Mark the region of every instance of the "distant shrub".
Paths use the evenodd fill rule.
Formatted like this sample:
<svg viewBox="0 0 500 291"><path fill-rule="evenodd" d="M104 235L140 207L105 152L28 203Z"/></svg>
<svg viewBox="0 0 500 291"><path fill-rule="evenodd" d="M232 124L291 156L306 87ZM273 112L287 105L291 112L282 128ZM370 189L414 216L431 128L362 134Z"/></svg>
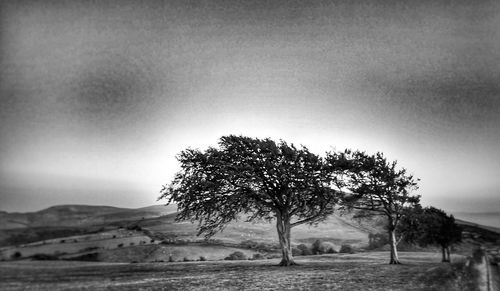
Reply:
<svg viewBox="0 0 500 291"><path fill-rule="evenodd" d="M172 256L169 256L169 258L168 262L174 262L174 260Z"/></svg>
<svg viewBox="0 0 500 291"><path fill-rule="evenodd" d="M191 261L189 258L185 257L183 259L184 262L188 262Z"/></svg>
<svg viewBox="0 0 500 291"><path fill-rule="evenodd" d="M317 240L312 244L311 249L312 253L315 255L320 254L319 247L320 249L321 241L319 240Z"/></svg>
<svg viewBox="0 0 500 291"><path fill-rule="evenodd" d="M58 260L58 257L54 255L45 254L41 253L36 253L38 254L35 254L31 257L35 260Z"/></svg>
<svg viewBox="0 0 500 291"><path fill-rule="evenodd" d="M132 230L141 231L142 229L139 225L135 224L134 225L130 225L125 228L128 230Z"/></svg>
<svg viewBox="0 0 500 291"><path fill-rule="evenodd" d="M302 255L306 256L308 255L312 255L313 253L310 248L306 245L305 244L301 244L296 247L301 251Z"/></svg>
<svg viewBox="0 0 500 291"><path fill-rule="evenodd" d="M136 244L134 242L130 242L130 246L132 246Z"/></svg>
<svg viewBox="0 0 500 291"><path fill-rule="evenodd" d="M199 261L206 261L207 260L204 256L200 256L199 259Z"/></svg>
<svg viewBox="0 0 500 291"><path fill-rule="evenodd" d="M71 258L71 260L88 261L98 261L98 256L100 255L96 252L94 253L90 253L74 257Z"/></svg>
<svg viewBox="0 0 500 291"><path fill-rule="evenodd" d="M65 243L65 240L63 239L59 241L61 242L59 243Z"/></svg>
<svg viewBox="0 0 500 291"><path fill-rule="evenodd" d="M320 240L316 240L313 244L311 248L312 255L313 254L317 255L319 254L334 253L338 252L335 250L335 245L332 243L328 242L324 242Z"/></svg>
<svg viewBox="0 0 500 291"><path fill-rule="evenodd" d="M343 244L340 249L339 252L342 253L353 253L355 252L353 247L351 245L347 244Z"/></svg>
<svg viewBox="0 0 500 291"><path fill-rule="evenodd" d="M21 252L17 251L11 255L11 258L14 259L18 259L22 257L22 256Z"/></svg>
<svg viewBox="0 0 500 291"><path fill-rule="evenodd" d="M112 238L116 238L116 235L113 235Z"/></svg>
<svg viewBox="0 0 500 291"><path fill-rule="evenodd" d="M245 254L240 251L237 251L231 254L227 257L226 256L225 260L246 260L247 258Z"/></svg>
<svg viewBox="0 0 500 291"><path fill-rule="evenodd" d="M152 239L151 238L150 243L154 243L155 241L156 240Z"/></svg>
<svg viewBox="0 0 500 291"><path fill-rule="evenodd" d="M122 244L121 242L119 245L118 243L118 248L120 248L124 246L123 242Z"/></svg>
<svg viewBox="0 0 500 291"><path fill-rule="evenodd" d="M263 255L259 253L254 253L252 259L255 260L260 260L265 259L265 255L264 257Z"/></svg>

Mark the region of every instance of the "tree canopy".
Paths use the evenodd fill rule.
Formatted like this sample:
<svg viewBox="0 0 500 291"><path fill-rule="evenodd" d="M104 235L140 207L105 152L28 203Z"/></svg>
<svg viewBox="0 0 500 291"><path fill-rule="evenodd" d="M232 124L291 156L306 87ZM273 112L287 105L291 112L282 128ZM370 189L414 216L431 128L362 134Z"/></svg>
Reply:
<svg viewBox="0 0 500 291"><path fill-rule="evenodd" d="M406 234L404 238L406 242L416 243L422 246L433 245L440 246L442 251L442 262L450 262L450 248L452 245L461 241L462 230L460 226L456 224L453 215L449 215L443 210L432 207L427 207L425 208L417 208L410 212L410 214L404 217L398 229Z"/></svg>
<svg viewBox="0 0 500 291"><path fill-rule="evenodd" d="M387 219L387 228L391 247L390 258L390 264L400 264L397 251L396 228L403 214L405 207L419 204L419 196L411 193L418 189L418 179L407 173L406 168L398 168L396 161L391 162L386 159L383 154L379 152L373 155L370 155L364 152L347 150L339 153L329 153L326 159L331 167L334 171L343 173L346 191L349 193L344 201L347 207L360 210L360 215L384 215Z"/></svg>
<svg viewBox="0 0 500 291"><path fill-rule="evenodd" d="M177 158L181 165L181 169L170 184L163 187L159 199L166 198L169 203L177 203L179 211L177 219L198 222L199 235L204 234L207 238L222 230L230 222L245 214L249 222L255 219L276 219L277 230L282 252L282 260L280 264L286 266L294 264L290 242L291 228L304 223L312 224L322 220L332 213L341 196L340 190L337 186L336 171L329 167L322 158L312 153L304 145L299 148L284 141L276 142L270 139L262 139L231 135L221 137L218 148L210 147L203 151L195 149L187 149L181 152Z"/></svg>

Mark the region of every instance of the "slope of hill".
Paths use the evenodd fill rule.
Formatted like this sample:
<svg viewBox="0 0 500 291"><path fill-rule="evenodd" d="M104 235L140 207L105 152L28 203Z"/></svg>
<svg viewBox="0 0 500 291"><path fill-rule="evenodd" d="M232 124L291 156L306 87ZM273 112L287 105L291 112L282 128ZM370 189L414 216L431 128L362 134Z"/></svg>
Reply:
<svg viewBox="0 0 500 291"><path fill-rule="evenodd" d="M262 251L270 253L278 253L278 242L275 223L266 221L246 222L244 217L227 225L223 231L206 241L203 236L197 236L197 225L187 221L175 221L177 209L175 205L165 206L157 205L136 209L119 208L105 206L63 205L48 208L38 212L28 213L0 213L0 247L0 258L9 259L19 252L24 258L41 253L51 256L57 256L63 259L78 258L113 261L141 261L197 259L201 256L212 259L221 259L238 249L250 256ZM338 251L342 244L349 244L357 248L367 246L369 233L378 233L383 231L383 222L378 220L360 222L351 215L341 215L336 213L315 226L302 225L292 229L292 243L295 247L300 244L310 245L318 239L326 242ZM457 220L465 229L472 240L479 238L483 241L495 241L499 237L491 233L495 230L473 224L465 221ZM20 227L14 228L16 222Z"/></svg>
<svg viewBox="0 0 500 291"><path fill-rule="evenodd" d="M176 253L193 258L205 248L217 246L221 248L219 254L225 254L231 249L259 245L268 250L276 250L278 241L274 222L260 221L253 223L247 222L243 219L228 224L224 231L212 237L210 241L205 241L204 237L197 236L197 225L187 221L175 221L177 207L157 205L136 209L129 209L103 206L63 205L52 207L35 213L8 213L3 215L8 219L2 221L3 229L0 228L0 246L5 246L3 258L10 258L17 250L24 255L35 254L42 250L53 255L48 249L70 255L80 253L85 249L91 248L100 249L101 258L110 258L106 253L121 246L135 249L137 242L129 241L138 235L118 235L114 230L139 231L150 239L140 238L145 244L163 242L167 244L169 250L175 247L179 249ZM302 225L292 229L292 244L297 245L303 243L310 245L317 239L328 242L338 250L345 243L359 247L367 244L369 233L380 231L375 224L362 225L348 216L335 214L316 226ZM11 223L14 219L23 220L20 228L5 227L6 221ZM133 250L128 249L116 252L132 254ZM89 237L88 242L82 243L82 237ZM134 242L134 246L129 245Z"/></svg>
<svg viewBox="0 0 500 291"><path fill-rule="evenodd" d="M292 229L292 241L294 244L311 243L318 239L331 242L340 248L341 244L347 243L359 246L366 244L370 233L376 233L383 230L378 221L374 222L362 223L355 220L349 215L342 216L335 213L323 222L315 226L305 225L301 225ZM227 244L239 244L246 241L273 244L278 244L276 228L274 221L269 222L265 221L247 222L243 216L241 219L232 222L227 225L223 231L210 238L210 241ZM175 213L159 217L146 219L137 222L137 225L149 232L151 237L170 242L200 242L204 241L204 236L197 236L197 225L187 221L183 221L179 222L175 221Z"/></svg>
<svg viewBox="0 0 500 291"><path fill-rule="evenodd" d="M58 205L37 212L19 213L10 213L6 212L0 213L0 230L4 229L43 227L82 227L109 223L118 221L144 219L168 214L176 211L176 205L164 206L158 205L136 209L120 208L116 207L104 206L76 205Z"/></svg>
<svg viewBox="0 0 500 291"><path fill-rule="evenodd" d="M183 239L190 241L203 239L196 236L196 225L189 222L175 222L176 205L155 205L136 209L132 209L103 206L73 205L61 205L51 207L37 212L25 213L1 213L0 230L19 229L32 229L61 227L82 228L101 226L125 226L131 223L135 223L164 238ZM293 229L293 237L296 242L309 242L313 239L327 238L336 241L344 241L361 242L366 241L369 233L377 231L377 227L370 225L363 225L355 221L349 216L342 216L334 214L324 222L319 224L315 227L303 225ZM270 241L276 241L276 231L274 222L258 222L254 223L246 222L243 218L228 225L222 233L218 234L214 238L230 243L238 243L245 240Z"/></svg>
<svg viewBox="0 0 500 291"><path fill-rule="evenodd" d="M471 230L476 230L476 231L492 233L494 236L498 236L500 239L500 228L492 227L479 224L468 221L465 221L460 219L456 219L456 223L462 227L464 231Z"/></svg>
<svg viewBox="0 0 500 291"><path fill-rule="evenodd" d="M457 213L453 213L455 217L461 220L472 222L481 225L493 227L499 229L500 229L500 212L486 212L482 213L470 212L455 212Z"/></svg>

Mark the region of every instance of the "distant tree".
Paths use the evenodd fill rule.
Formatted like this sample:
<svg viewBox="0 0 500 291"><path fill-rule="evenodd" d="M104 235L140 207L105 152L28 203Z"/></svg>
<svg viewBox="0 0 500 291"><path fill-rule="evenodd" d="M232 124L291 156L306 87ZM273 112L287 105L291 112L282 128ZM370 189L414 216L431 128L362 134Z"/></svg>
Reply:
<svg viewBox="0 0 500 291"><path fill-rule="evenodd" d="M397 247L396 228L401 219L404 214L405 207L410 207L419 204L419 195L411 195L411 192L418 189L417 182L419 180L408 174L406 169L397 169L397 161L389 162L380 152L373 155L369 155L364 152L347 150L339 153L329 153L326 158L332 170L336 173L343 173L345 180L345 188L348 193L345 197L344 204L348 209L358 209L358 216L382 215L386 217L387 221L387 227L390 245L390 264L401 264L398 258Z"/></svg>
<svg viewBox="0 0 500 291"><path fill-rule="evenodd" d="M300 250L301 250L302 255L307 256L307 255L311 255L313 254L311 250L308 246L304 244L301 244L296 247Z"/></svg>
<svg viewBox="0 0 500 291"><path fill-rule="evenodd" d="M416 208L403 218L399 227L400 231L405 234L404 240L411 243L416 243L422 246L435 245L440 246L442 251L442 262L450 262L450 248L452 245L461 241L462 231L461 227L455 223L454 215L449 215L443 210L432 207L428 207L426 208Z"/></svg>
<svg viewBox="0 0 500 291"><path fill-rule="evenodd" d="M336 253L335 246L333 243L329 242L325 242L320 240L317 240L312 244L311 249L312 254L316 255L330 253Z"/></svg>
<svg viewBox="0 0 500 291"><path fill-rule="evenodd" d="M368 248L371 249L376 249L385 245L389 243L387 232L384 232L380 233L370 233L369 236L369 243Z"/></svg>
<svg viewBox="0 0 500 291"><path fill-rule="evenodd" d="M418 240L422 235L422 225L423 213L424 209L420 205L416 205L412 207L406 207L403 209L403 213L399 223L397 227L396 231L399 235L399 240L411 244L418 244Z"/></svg>
<svg viewBox="0 0 500 291"><path fill-rule="evenodd" d="M322 241L318 239L319 240L317 240L312 244L311 249L312 253L315 255L321 254L320 248L322 243Z"/></svg>
<svg viewBox="0 0 500 291"><path fill-rule="evenodd" d="M18 251L17 251L11 255L11 258L14 259L18 259L22 257L22 254Z"/></svg>
<svg viewBox="0 0 500 291"><path fill-rule="evenodd" d="M270 139L261 139L230 135L221 137L218 148L210 147L204 151L189 149L182 151L177 158L181 165L181 171L177 173L172 183L163 187L159 199L168 199L168 204L177 203L179 210L177 220L199 221L198 235L203 234L208 238L224 228L228 223L238 218L240 214L246 214L249 221L260 219L270 220L275 219L282 255L281 266L294 265L291 244L291 228L303 224L312 224L322 220L332 213L341 195L340 191L333 186L332 173L325 166L324 160L311 152L304 146L298 148L283 141L277 143Z"/></svg>
<svg viewBox="0 0 500 291"><path fill-rule="evenodd" d="M351 245L347 244L343 244L340 249L339 252L340 253L354 253L354 249Z"/></svg>

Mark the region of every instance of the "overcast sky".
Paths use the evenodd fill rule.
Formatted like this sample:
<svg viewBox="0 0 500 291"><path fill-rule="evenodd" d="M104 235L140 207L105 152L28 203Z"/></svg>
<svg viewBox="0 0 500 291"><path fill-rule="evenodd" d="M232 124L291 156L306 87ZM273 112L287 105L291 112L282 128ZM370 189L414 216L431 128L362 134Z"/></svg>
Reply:
<svg viewBox="0 0 500 291"><path fill-rule="evenodd" d="M187 147L202 148L215 144L221 135L234 134L281 139L306 146L321 156L327 150L348 148L382 152L421 179L419 194L424 205L431 205L451 211L498 211L500 205L500 1L278 1L11 1L0 3L0 98L0 211L32 211L58 204L101 204L126 207L139 207L155 204L162 184L170 182L179 166L174 156Z"/></svg>

